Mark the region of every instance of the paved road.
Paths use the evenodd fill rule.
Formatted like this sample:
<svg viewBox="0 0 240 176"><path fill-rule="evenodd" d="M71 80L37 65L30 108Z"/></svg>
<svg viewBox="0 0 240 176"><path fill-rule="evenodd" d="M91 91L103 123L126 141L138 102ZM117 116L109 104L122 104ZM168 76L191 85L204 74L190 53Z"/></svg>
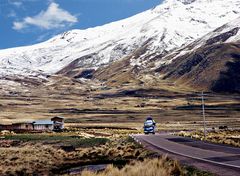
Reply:
<svg viewBox="0 0 240 176"><path fill-rule="evenodd" d="M240 148L236 148L224 145L220 145L199 141L192 140L191 138L186 138L172 135L165 133L166 134L146 135L136 135L132 136L138 141L144 144L144 146L148 148L156 151L162 154L167 153L171 157L178 160L183 163L188 165L192 165L200 169L204 170L209 171L218 175L231 176L240 176Z"/></svg>

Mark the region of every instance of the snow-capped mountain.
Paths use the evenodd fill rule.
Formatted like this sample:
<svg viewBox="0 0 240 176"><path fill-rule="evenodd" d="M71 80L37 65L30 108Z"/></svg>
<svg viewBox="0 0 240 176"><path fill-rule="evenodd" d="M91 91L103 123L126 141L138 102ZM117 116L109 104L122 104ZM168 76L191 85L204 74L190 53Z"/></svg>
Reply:
<svg viewBox="0 0 240 176"><path fill-rule="evenodd" d="M163 3L153 9L149 10L126 19L101 26L84 30L72 30L59 35L45 42L30 46L1 50L0 53L0 75L27 75L54 74L67 66L74 61L74 67L89 68L97 68L103 65L106 65L113 61L124 57L130 54L135 50L140 47L147 44L146 51L139 58L139 60L134 60L133 64L140 64L146 55L158 55L162 53L166 53L187 44L235 18L240 15L240 0L165 0Z"/></svg>
<svg viewBox="0 0 240 176"><path fill-rule="evenodd" d="M162 76L163 79L168 79L173 80L177 83L188 86L193 87L197 90L202 90L218 92L240 92L240 68L239 70L240 62L240 17L218 28L186 46L178 49L162 58L159 62L155 62L155 66L158 68L155 67L155 71L161 73L157 76Z"/></svg>

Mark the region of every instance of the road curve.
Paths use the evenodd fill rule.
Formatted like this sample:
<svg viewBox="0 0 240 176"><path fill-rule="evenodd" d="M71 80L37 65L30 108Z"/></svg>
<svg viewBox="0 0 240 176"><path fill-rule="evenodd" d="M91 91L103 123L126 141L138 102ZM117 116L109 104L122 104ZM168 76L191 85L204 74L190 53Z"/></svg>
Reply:
<svg viewBox="0 0 240 176"><path fill-rule="evenodd" d="M178 160L183 164L192 165L200 169L204 170L209 171L217 175L230 176L240 176L240 148L236 148L224 145L219 145L201 141L197 141L190 138L186 138L178 136L174 136L170 134L164 133L165 134L147 135L133 135L132 137L137 141L143 144L144 146L161 154L167 154L171 157Z"/></svg>

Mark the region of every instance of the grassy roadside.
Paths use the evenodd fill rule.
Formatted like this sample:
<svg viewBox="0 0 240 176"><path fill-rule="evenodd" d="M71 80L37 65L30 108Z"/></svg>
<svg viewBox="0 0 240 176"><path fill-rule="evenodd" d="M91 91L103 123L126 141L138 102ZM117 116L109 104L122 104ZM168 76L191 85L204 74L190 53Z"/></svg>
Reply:
<svg viewBox="0 0 240 176"><path fill-rule="evenodd" d="M236 147L240 147L240 130L214 130L216 131L207 132L206 140L213 143L223 144L230 145ZM184 131L175 134L186 137L190 137L199 140L203 140L204 138L204 133L201 131L197 131L189 132Z"/></svg>

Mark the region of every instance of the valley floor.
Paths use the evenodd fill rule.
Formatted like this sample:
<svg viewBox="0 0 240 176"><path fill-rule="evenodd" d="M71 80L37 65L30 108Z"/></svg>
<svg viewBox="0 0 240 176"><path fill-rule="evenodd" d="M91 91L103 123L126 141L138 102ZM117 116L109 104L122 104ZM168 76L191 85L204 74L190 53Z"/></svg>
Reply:
<svg viewBox="0 0 240 176"><path fill-rule="evenodd" d="M50 79L47 83L37 85L25 85L23 81L20 85L15 83L11 86L3 85L0 90L0 124L7 124L17 122L24 122L39 119L49 119L55 116L64 116L66 131L62 133L22 134L2 134L0 141L1 160L0 167L0 171L3 175L20 174L30 175L34 173L52 174L67 174L73 170L84 170L82 166L97 165L97 168L107 168L102 175L107 175L112 172L120 175L124 175L127 169L135 173L134 167L140 167L151 164L155 170L155 163L162 163L157 166L165 175L209 175L209 173L202 172L192 168L187 168L178 164L174 161L165 157L154 156L156 154L148 151L127 138L128 135L134 133L142 133L143 123L146 117L150 115L155 119L159 131L203 130L203 123L201 105L201 97L199 93L187 88L181 87L177 87L172 83L160 80L153 83L141 85L126 83L123 85L111 85L91 80L79 80L57 76ZM205 97L207 130L219 129L222 126L226 126L230 129L236 129L240 128L240 95L232 95L207 93ZM101 175L101 174L89 172L84 172L85 175ZM145 162L143 158L148 158Z"/></svg>
<svg viewBox="0 0 240 176"><path fill-rule="evenodd" d="M23 84L4 87L0 88L0 123L24 122L36 119L49 119L55 116L61 116L65 117L65 122L73 125L85 123L87 124L112 123L116 123L126 125L133 125L141 128L142 124L147 116L151 115L159 125L169 126L169 129L191 129L202 128L203 124L201 100L201 94L190 89L177 86L172 83L159 80L152 80L156 85L152 83L145 85L128 84L119 86L107 85L97 81L79 80L59 76L55 78L51 78L49 82L36 86L27 86ZM206 93L205 101L207 128L217 128L224 125L230 128L240 128L240 95L236 94L222 94Z"/></svg>

